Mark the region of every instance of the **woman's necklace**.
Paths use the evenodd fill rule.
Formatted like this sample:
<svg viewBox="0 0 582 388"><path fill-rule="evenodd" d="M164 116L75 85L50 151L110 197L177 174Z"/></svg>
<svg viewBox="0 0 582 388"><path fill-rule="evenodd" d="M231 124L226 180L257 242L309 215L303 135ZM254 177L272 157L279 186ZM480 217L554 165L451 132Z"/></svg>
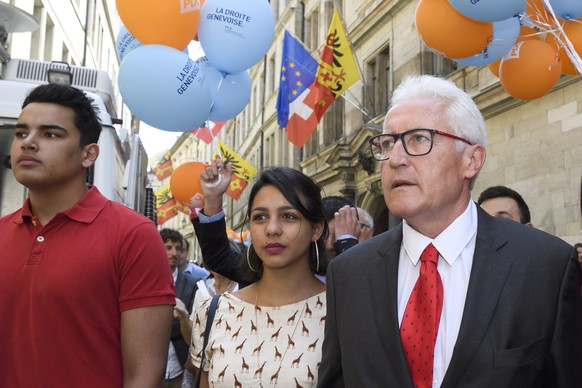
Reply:
<svg viewBox="0 0 582 388"><path fill-rule="evenodd" d="M270 379L269 386L277 387L278 381L278 375L281 370L282 363L293 341L297 329L306 309L308 301L312 295L313 291L315 288L316 282L314 282L306 299L304 299L304 305L298 318L297 319L291 335L284 351L279 357L279 363L275 375L271 376ZM259 337L258 329L255 328L256 345L257 371L261 371L261 373L256 373L259 380L259 386L263 388L262 377L262 370L266 362L261 365L260 358L260 350ZM259 296L259 286L257 283L257 292L255 304L255 322L258 328L258 313L261 309L258 304Z"/></svg>

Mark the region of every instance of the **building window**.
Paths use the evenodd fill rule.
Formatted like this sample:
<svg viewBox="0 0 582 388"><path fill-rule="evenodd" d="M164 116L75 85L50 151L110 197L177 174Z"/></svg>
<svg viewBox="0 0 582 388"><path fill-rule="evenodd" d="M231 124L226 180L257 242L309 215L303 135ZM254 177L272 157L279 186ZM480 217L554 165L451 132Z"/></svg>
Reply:
<svg viewBox="0 0 582 388"><path fill-rule="evenodd" d="M304 42L306 46L309 50L313 52L319 48L318 35L319 30L318 28L319 24L318 22L319 14L316 10L309 15L309 16L305 18L305 23L304 32L305 30L304 38Z"/></svg>
<svg viewBox="0 0 582 388"><path fill-rule="evenodd" d="M310 157L316 153L317 153L318 149L317 145L318 145L319 134L317 130L317 128L311 135L307 141L304 147L304 153L305 151L304 158Z"/></svg>
<svg viewBox="0 0 582 388"><path fill-rule="evenodd" d="M269 57L268 64L267 75L267 79L268 81L266 87L269 96L271 96L275 90L276 86L276 79L277 75L275 55L274 53L273 55Z"/></svg>
<svg viewBox="0 0 582 388"><path fill-rule="evenodd" d="M258 99L257 86L255 85L252 90L251 105L251 114L250 121L249 123L254 121L256 117L257 111Z"/></svg>
<svg viewBox="0 0 582 388"><path fill-rule="evenodd" d="M43 35L41 32L43 28L43 19L46 18L46 12L45 8L41 5L35 4L33 14L34 18L39 22L40 26L38 30L32 32L31 37L31 47L30 58L34 60L41 60L43 55L42 50L42 43Z"/></svg>
<svg viewBox="0 0 582 388"><path fill-rule="evenodd" d="M427 64L429 66L422 66L428 74L444 77L448 75L457 69L459 65L451 59L445 58L430 51L422 51L421 54L422 62Z"/></svg>
<svg viewBox="0 0 582 388"><path fill-rule="evenodd" d="M271 144L271 138L270 136L266 136L265 141L264 148L266 156L264 159L265 160L265 164L266 166L270 166L273 164L272 163L271 159L274 152L273 151Z"/></svg>
<svg viewBox="0 0 582 388"><path fill-rule="evenodd" d="M390 55L389 47L385 47L381 51L366 62L365 71L365 76L366 82L364 86L365 101L365 105L370 115L369 120L384 113L387 109L389 101L389 97L392 87L391 82Z"/></svg>
<svg viewBox="0 0 582 388"><path fill-rule="evenodd" d="M46 28L45 40L44 45L44 60L49 61L53 60L52 50L53 52L53 42L55 38L54 35L55 26L50 17L47 17Z"/></svg>
<svg viewBox="0 0 582 388"><path fill-rule="evenodd" d="M287 141L286 132L284 131L277 131L278 135L277 138L279 139L278 144L280 151L281 165L286 166L290 166L289 155L289 146L291 143Z"/></svg>
<svg viewBox="0 0 582 388"><path fill-rule="evenodd" d="M323 119L323 123L324 145L326 146L330 145L341 138L344 132L343 124L344 110L344 100L339 96L329 107L324 115Z"/></svg>

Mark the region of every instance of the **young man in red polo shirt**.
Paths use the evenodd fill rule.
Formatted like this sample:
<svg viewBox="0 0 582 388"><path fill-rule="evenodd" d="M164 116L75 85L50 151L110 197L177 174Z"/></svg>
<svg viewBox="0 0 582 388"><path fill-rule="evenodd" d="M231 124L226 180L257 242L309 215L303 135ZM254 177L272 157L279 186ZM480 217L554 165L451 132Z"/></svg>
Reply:
<svg viewBox="0 0 582 388"><path fill-rule="evenodd" d="M96 187L87 187L85 181L87 171L99 155L98 140L101 128L90 99L79 89L63 85L43 85L34 89L23 103L23 109L16 125L11 151L11 164L16 180L29 189L29 196L21 209L0 219L0 347L0 387L160 387L166 363L175 292L163 244L153 223L143 216L102 196Z"/></svg>

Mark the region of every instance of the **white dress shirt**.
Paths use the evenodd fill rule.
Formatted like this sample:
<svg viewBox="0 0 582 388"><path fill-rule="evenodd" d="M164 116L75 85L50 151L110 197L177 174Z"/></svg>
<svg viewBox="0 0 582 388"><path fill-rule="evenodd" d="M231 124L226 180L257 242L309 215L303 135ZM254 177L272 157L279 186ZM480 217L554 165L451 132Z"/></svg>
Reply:
<svg viewBox="0 0 582 388"><path fill-rule="evenodd" d="M172 379L177 377L182 374L184 370L181 366L174 347L172 342L170 340L168 351L168 358L166 370L166 379ZM174 284L176 283L178 272L177 267L173 272L173 276Z"/></svg>
<svg viewBox="0 0 582 388"><path fill-rule="evenodd" d="M471 273L477 230L477 210L474 202L470 200L467 209L433 240L421 234L403 221L403 239L400 253L398 275L398 318L401 325L405 309L409 298L420 272L420 255L431 241L439 253L438 270L442 280L444 297L441 317L436 341L435 350L433 376L433 387L440 387L449 364L458 335Z"/></svg>

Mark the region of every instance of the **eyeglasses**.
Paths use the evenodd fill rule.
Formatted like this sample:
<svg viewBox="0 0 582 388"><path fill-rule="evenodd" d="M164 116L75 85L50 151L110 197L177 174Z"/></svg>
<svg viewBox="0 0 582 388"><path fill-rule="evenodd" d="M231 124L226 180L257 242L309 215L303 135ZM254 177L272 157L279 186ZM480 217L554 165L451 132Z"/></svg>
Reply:
<svg viewBox="0 0 582 388"><path fill-rule="evenodd" d="M463 138L448 133L433 129L425 129L419 128L409 130L399 134L383 134L372 137L369 141L371 153L375 160L388 160L398 139L402 141L403 148L408 155L413 156L420 156L425 155L431 152L433 144L434 135L437 134L461 141L473 146L473 143Z"/></svg>
<svg viewBox="0 0 582 388"><path fill-rule="evenodd" d="M360 225L362 229L366 228L370 228L371 230L371 226L367 225L368 224L362 223L360 221Z"/></svg>

